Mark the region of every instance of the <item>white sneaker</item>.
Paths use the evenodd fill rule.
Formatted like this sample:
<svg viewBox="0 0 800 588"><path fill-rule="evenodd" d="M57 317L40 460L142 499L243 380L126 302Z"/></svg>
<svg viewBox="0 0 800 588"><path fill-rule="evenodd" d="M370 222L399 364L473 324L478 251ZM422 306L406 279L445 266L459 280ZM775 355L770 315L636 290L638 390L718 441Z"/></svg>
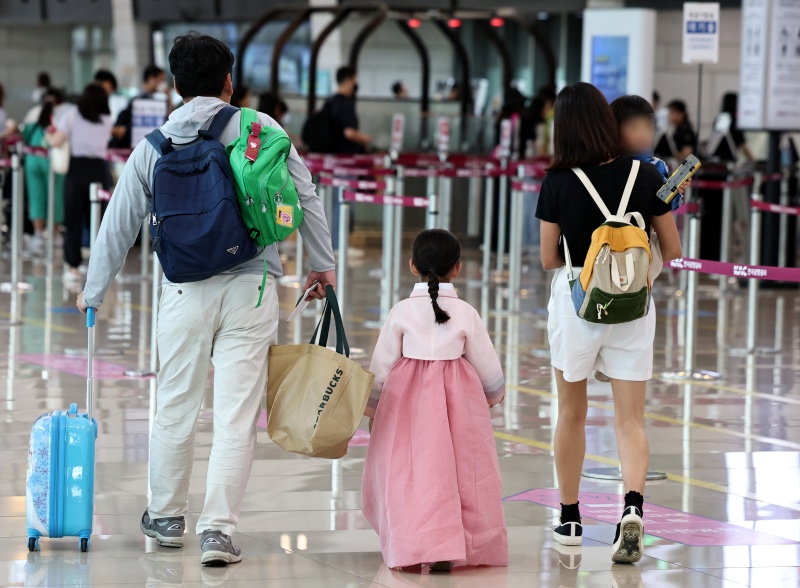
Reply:
<svg viewBox="0 0 800 588"><path fill-rule="evenodd" d="M641 511L636 506L628 506L623 511L623 515L620 522L617 526L615 538L612 549L612 561L616 563L635 563L641 560L643 552L643 540L644 528Z"/></svg>
<svg viewBox="0 0 800 588"><path fill-rule="evenodd" d="M39 257L45 254L45 239L40 235L33 235L27 239L26 247L27 251L35 256Z"/></svg>
<svg viewBox="0 0 800 588"><path fill-rule="evenodd" d="M553 539L562 545L571 546L580 546L582 543L582 524L577 522L568 522L560 525L553 530Z"/></svg>

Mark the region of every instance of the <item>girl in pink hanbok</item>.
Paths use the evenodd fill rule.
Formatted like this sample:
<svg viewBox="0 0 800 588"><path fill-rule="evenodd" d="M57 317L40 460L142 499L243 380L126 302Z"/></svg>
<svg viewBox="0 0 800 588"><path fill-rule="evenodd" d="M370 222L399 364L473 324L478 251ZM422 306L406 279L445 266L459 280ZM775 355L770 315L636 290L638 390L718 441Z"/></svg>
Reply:
<svg viewBox="0 0 800 588"><path fill-rule="evenodd" d="M504 374L486 329L477 311L458 297L451 281L457 278L462 268L460 242L445 230L425 230L415 238L410 269L420 280L408 298L395 305L388 315L375 348L370 370L375 374L375 384L365 413L371 420L372 435L365 463L362 486L363 513L380 536L383 558L390 569L429 565L433 571L450 571L454 565L508 566L507 534L502 506L501 481L489 407L502 401L504 394Z"/></svg>

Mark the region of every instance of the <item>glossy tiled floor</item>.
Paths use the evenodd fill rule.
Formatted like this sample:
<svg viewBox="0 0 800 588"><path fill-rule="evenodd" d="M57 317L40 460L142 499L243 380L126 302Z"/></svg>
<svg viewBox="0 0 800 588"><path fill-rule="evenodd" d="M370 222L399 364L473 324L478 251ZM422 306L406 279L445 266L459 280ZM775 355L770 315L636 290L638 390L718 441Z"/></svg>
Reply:
<svg viewBox="0 0 800 588"><path fill-rule="evenodd" d="M480 308L484 299L490 326L511 382L506 402L493 413L504 486L511 553L509 569L463 569L448 575L402 574L383 567L378 540L360 512L360 476L369 435L359 432L347 457L335 463L287 454L271 443L263 429L236 540L244 551L244 563L224 569L203 569L199 564L199 546L192 536L183 551L161 549L138 533L138 519L147 502L147 436L151 380L119 377L124 369L149 366L151 284L140 279L138 254L134 253L99 316L97 410L101 433L98 440L95 533L90 554L79 555L75 540L43 541L41 552L28 554L25 543L25 463L30 425L40 413L84 400L83 359L73 354L84 346L85 331L60 280L60 267L53 276L42 263L25 262L26 279L34 289L21 295L0 294L0 318L17 317L22 325L0 331L0 389L5 400L0 412L0 586L262 586L283 588L356 587L505 588L603 586L779 587L800 585L800 396L794 382L800 366L800 298L795 291L765 292L760 296L759 344L781 351L744 358L734 352L744 344L745 298L735 284L721 297L716 282L706 281L702 289L697 368L719 372L722 378L689 384L654 378L648 393L647 424L652 450L652 467L666 472L669 479L648 485L646 556L638 566L612 566L609 555L613 529L619 483L584 479L586 540L582 549L558 552L549 537L557 515L553 507L554 471L550 452L555 408L546 348L545 311L549 282L533 263L524 273L520 317L496 312L508 303L501 290L483 291L466 279L459 286L462 296ZM379 290L377 252L370 252L350 263L349 334L359 360L366 362L377 333ZM660 278L656 364L658 374L681 367L683 314L678 279ZM614 465L615 456L609 385L591 381L587 468ZM199 425L197 461L189 499L193 518L202 504L213 404L210 394ZM298 326L285 324L280 339L285 342L308 338L314 319L310 311ZM288 279L280 289L285 315L297 293ZM468 275L477 276L477 263L469 258Z"/></svg>

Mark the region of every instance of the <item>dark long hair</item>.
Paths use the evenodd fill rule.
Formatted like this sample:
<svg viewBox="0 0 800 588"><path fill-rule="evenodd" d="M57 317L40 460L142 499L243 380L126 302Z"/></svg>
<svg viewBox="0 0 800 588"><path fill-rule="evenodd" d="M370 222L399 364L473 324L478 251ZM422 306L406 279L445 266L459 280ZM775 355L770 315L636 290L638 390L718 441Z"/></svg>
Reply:
<svg viewBox="0 0 800 588"><path fill-rule="evenodd" d="M461 252L461 246L457 238L448 231L441 229L429 229L418 234L412 245L412 258L414 265L421 276L428 278L428 289L437 324L443 324L448 322L450 318L449 314L440 308L438 301L439 285L440 279L446 277L460 260Z"/></svg>
<svg viewBox="0 0 800 588"><path fill-rule="evenodd" d="M42 104L37 124L44 129L46 129L50 126L54 110L56 106L63 103L64 99L63 93L59 90L54 88L49 88L44 94L42 100Z"/></svg>
<svg viewBox="0 0 800 588"><path fill-rule="evenodd" d="M620 137L617 123L609 105L602 93L590 83L579 82L567 86L561 90L555 102L554 125L554 158L550 170L565 169L601 164L620 155Z"/></svg>
<svg viewBox="0 0 800 588"><path fill-rule="evenodd" d="M77 107L78 111L83 118L93 123L99 123L101 120L101 115L110 115L110 110L108 100L108 96L102 86L97 83L90 83L84 88L83 92L77 101Z"/></svg>

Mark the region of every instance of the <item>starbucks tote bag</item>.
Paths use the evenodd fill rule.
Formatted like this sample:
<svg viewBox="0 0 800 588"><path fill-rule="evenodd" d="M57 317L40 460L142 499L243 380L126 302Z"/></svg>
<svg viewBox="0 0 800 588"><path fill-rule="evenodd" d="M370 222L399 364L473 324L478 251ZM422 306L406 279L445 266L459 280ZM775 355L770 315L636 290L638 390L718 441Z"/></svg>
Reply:
<svg viewBox="0 0 800 588"><path fill-rule="evenodd" d="M267 394L268 434L275 443L288 451L308 456L335 459L345 456L349 442L360 424L375 377L349 358L349 349L337 300L333 288L328 286L326 290L326 300L322 316L310 344L290 345L275 345L270 348ZM332 321L336 331L336 352L326 346Z"/></svg>

